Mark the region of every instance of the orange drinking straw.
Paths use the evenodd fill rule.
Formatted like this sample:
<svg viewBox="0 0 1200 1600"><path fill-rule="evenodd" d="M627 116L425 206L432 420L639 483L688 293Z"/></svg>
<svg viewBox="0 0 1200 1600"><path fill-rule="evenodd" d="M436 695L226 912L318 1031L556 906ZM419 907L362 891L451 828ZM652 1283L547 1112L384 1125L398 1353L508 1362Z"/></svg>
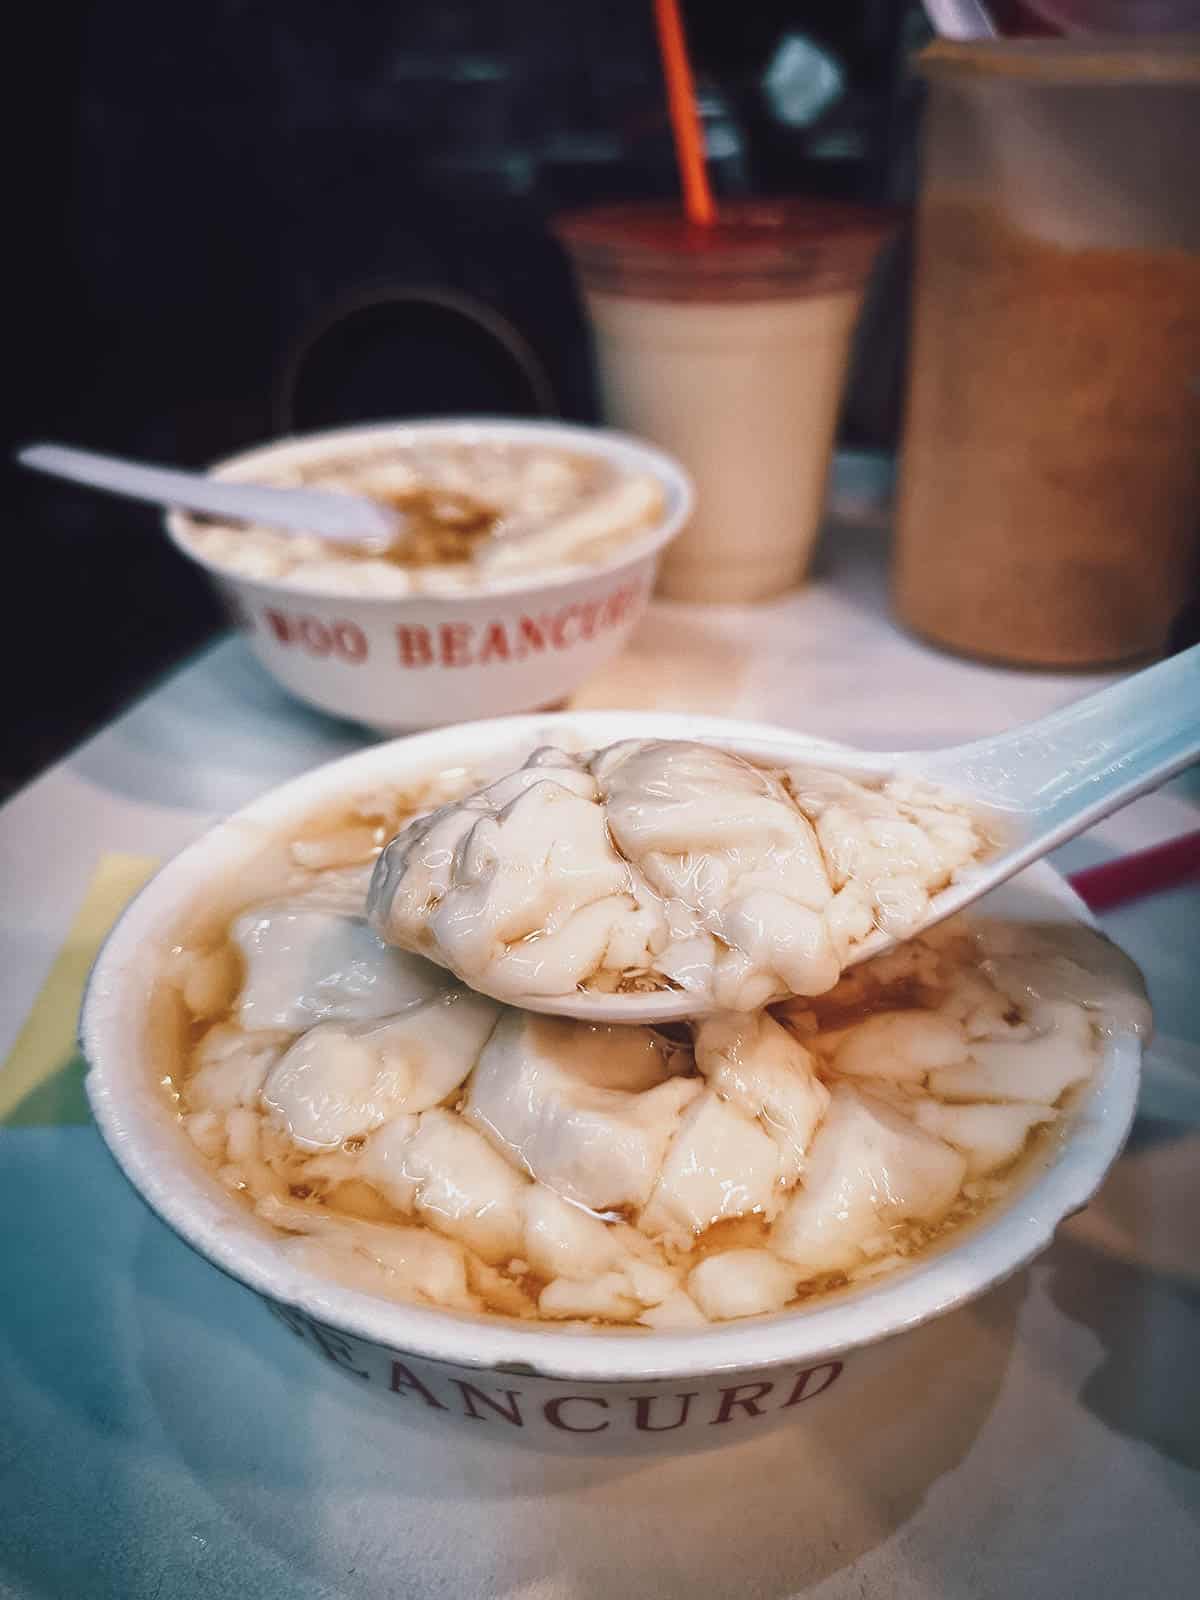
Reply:
<svg viewBox="0 0 1200 1600"><path fill-rule="evenodd" d="M668 103L683 187L685 209L690 222L710 226L716 219L716 212L705 162L703 133L696 103L694 84L677 0L655 0L655 14L668 95Z"/></svg>

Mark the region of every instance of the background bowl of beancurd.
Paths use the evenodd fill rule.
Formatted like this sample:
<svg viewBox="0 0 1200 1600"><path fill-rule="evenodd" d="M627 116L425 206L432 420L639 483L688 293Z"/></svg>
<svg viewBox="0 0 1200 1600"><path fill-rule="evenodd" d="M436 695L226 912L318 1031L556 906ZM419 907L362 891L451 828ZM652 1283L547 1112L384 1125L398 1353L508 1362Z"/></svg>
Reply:
<svg viewBox="0 0 1200 1600"><path fill-rule="evenodd" d="M783 738L780 729L725 719L648 713L596 712L496 719L383 744L323 767L266 795L201 838L162 869L125 912L95 963L81 1022L91 1104L99 1130L131 1183L154 1212L199 1254L259 1295L279 1322L278 1340L298 1339L401 1426L460 1429L546 1452L640 1455L708 1449L820 1416L823 1426L852 1421L885 1386L901 1383L923 1326L999 1285L1050 1244L1060 1223L1087 1204L1120 1151L1135 1109L1142 1045L1137 1027L1118 1023L1104 1039L1098 1068L1071 1100L1054 1135L1031 1155L1010 1192L980 1217L887 1278L777 1313L685 1331L561 1328L386 1300L318 1276L285 1256L271 1230L219 1184L193 1147L160 1084L174 1049L155 1007L172 948L200 923L216 924L269 888L290 839L316 818L382 786L416 786L442 770L466 767L486 781L520 762L540 743L582 751L632 737L700 739L749 752ZM989 898L983 912L1025 921L1089 922L1084 906L1053 869L1040 863ZM814 740L813 760L837 748Z"/></svg>
<svg viewBox="0 0 1200 1600"><path fill-rule="evenodd" d="M297 474L336 468L349 476L387 451L443 445L528 450L594 459L624 477L652 477L661 491L661 506L651 520L594 565L547 565L542 569L492 577L460 592L378 593L286 577L254 576L205 554L191 535L196 525L183 512L168 512L165 527L179 550L205 569L261 665L288 693L321 710L389 734L558 705L621 650L648 605L661 552L687 522L693 499L690 478L673 458L650 444L611 430L554 422L448 419L432 421L372 424L283 439L216 464L213 475L233 481L292 482Z"/></svg>

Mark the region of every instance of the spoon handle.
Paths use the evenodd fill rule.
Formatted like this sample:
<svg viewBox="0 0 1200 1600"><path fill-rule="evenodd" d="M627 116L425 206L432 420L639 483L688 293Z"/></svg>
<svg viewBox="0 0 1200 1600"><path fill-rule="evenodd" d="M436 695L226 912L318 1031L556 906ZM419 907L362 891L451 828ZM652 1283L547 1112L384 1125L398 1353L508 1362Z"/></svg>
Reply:
<svg viewBox="0 0 1200 1600"><path fill-rule="evenodd" d="M208 515L253 522L332 539L387 539L395 535L396 523L387 510L360 496L305 489L295 490L219 480L196 474L158 467L61 445L39 444L23 449L17 457L24 466L115 494Z"/></svg>
<svg viewBox="0 0 1200 1600"><path fill-rule="evenodd" d="M1020 729L921 758L921 769L930 777L970 793L1000 810L1025 813L1046 850L1076 834L1200 759L1200 646L1196 646Z"/></svg>

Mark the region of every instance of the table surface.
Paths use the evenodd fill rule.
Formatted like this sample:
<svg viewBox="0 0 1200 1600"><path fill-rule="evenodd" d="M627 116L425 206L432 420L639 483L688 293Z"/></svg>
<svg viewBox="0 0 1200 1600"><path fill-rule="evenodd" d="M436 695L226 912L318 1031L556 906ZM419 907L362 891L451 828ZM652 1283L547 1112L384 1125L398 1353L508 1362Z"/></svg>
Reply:
<svg viewBox="0 0 1200 1600"><path fill-rule="evenodd" d="M945 1321L920 1394L905 1394L851 1439L797 1426L711 1454L641 1464L536 1458L483 1437L426 1436L369 1409L350 1384L290 1340L251 1295L194 1256L137 1201L88 1126L0 1129L0 1246L8 1292L0 1301L0 1595L29 1599L181 1597L571 1597L1000 1596L1183 1597L1200 1569L1200 1018L1196 930L1200 892L1180 889L1110 915L1104 924L1147 972L1159 1029L1135 1134L1099 1198L1029 1271ZM262 675L239 640L211 647L0 811L0 1060L52 963L102 853L166 856L267 787L362 745L365 734L294 705ZM705 711L771 720L815 734L888 749L949 743L1041 715L1108 680L1002 671L946 658L904 636L886 620L881 532L868 524L832 528L821 577L800 593L750 611L653 606L627 651L573 703ZM1066 871L1200 826L1200 785L1192 772L1059 852Z"/></svg>

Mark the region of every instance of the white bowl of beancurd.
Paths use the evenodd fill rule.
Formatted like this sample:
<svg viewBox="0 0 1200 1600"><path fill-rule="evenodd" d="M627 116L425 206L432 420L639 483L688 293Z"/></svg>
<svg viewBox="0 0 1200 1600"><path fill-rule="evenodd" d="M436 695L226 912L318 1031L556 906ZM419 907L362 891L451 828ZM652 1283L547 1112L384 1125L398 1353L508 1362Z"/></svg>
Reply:
<svg viewBox="0 0 1200 1600"><path fill-rule="evenodd" d="M219 479L360 493L399 510L408 536L391 547L338 545L257 526L233 525L170 511L165 526L178 549L205 569L261 665L291 694L323 711L390 734L558 705L621 649L649 603L661 551L685 524L693 502L690 479L675 459L647 443L611 430L555 422L449 419L372 424L283 439L219 463L211 470Z"/></svg>
<svg viewBox="0 0 1200 1600"><path fill-rule="evenodd" d="M773 805L792 792L775 766L782 740L815 768L836 768L837 747L757 724L704 717L597 711L494 719L377 746L287 783L221 824L165 866L124 913L95 962L80 1023L92 1112L112 1154L148 1205L199 1254L258 1294L282 1325L401 1425L468 1430L541 1451L633 1455L710 1448L813 1417L852 1419L899 1382L928 1324L990 1290L1051 1244L1058 1225L1088 1202L1119 1153L1133 1117L1148 1012L1138 971L1092 929L1086 909L1055 871L1041 863L987 899L968 923L947 925L846 973L826 992L666 1029L601 1029L530 1014L468 990L452 972L382 941L365 914L366 888L383 845L406 825L521 770L537 750L577 757L626 741L691 743L756 769ZM805 820L827 849L826 820ZM862 811L888 821L878 795Z"/></svg>

